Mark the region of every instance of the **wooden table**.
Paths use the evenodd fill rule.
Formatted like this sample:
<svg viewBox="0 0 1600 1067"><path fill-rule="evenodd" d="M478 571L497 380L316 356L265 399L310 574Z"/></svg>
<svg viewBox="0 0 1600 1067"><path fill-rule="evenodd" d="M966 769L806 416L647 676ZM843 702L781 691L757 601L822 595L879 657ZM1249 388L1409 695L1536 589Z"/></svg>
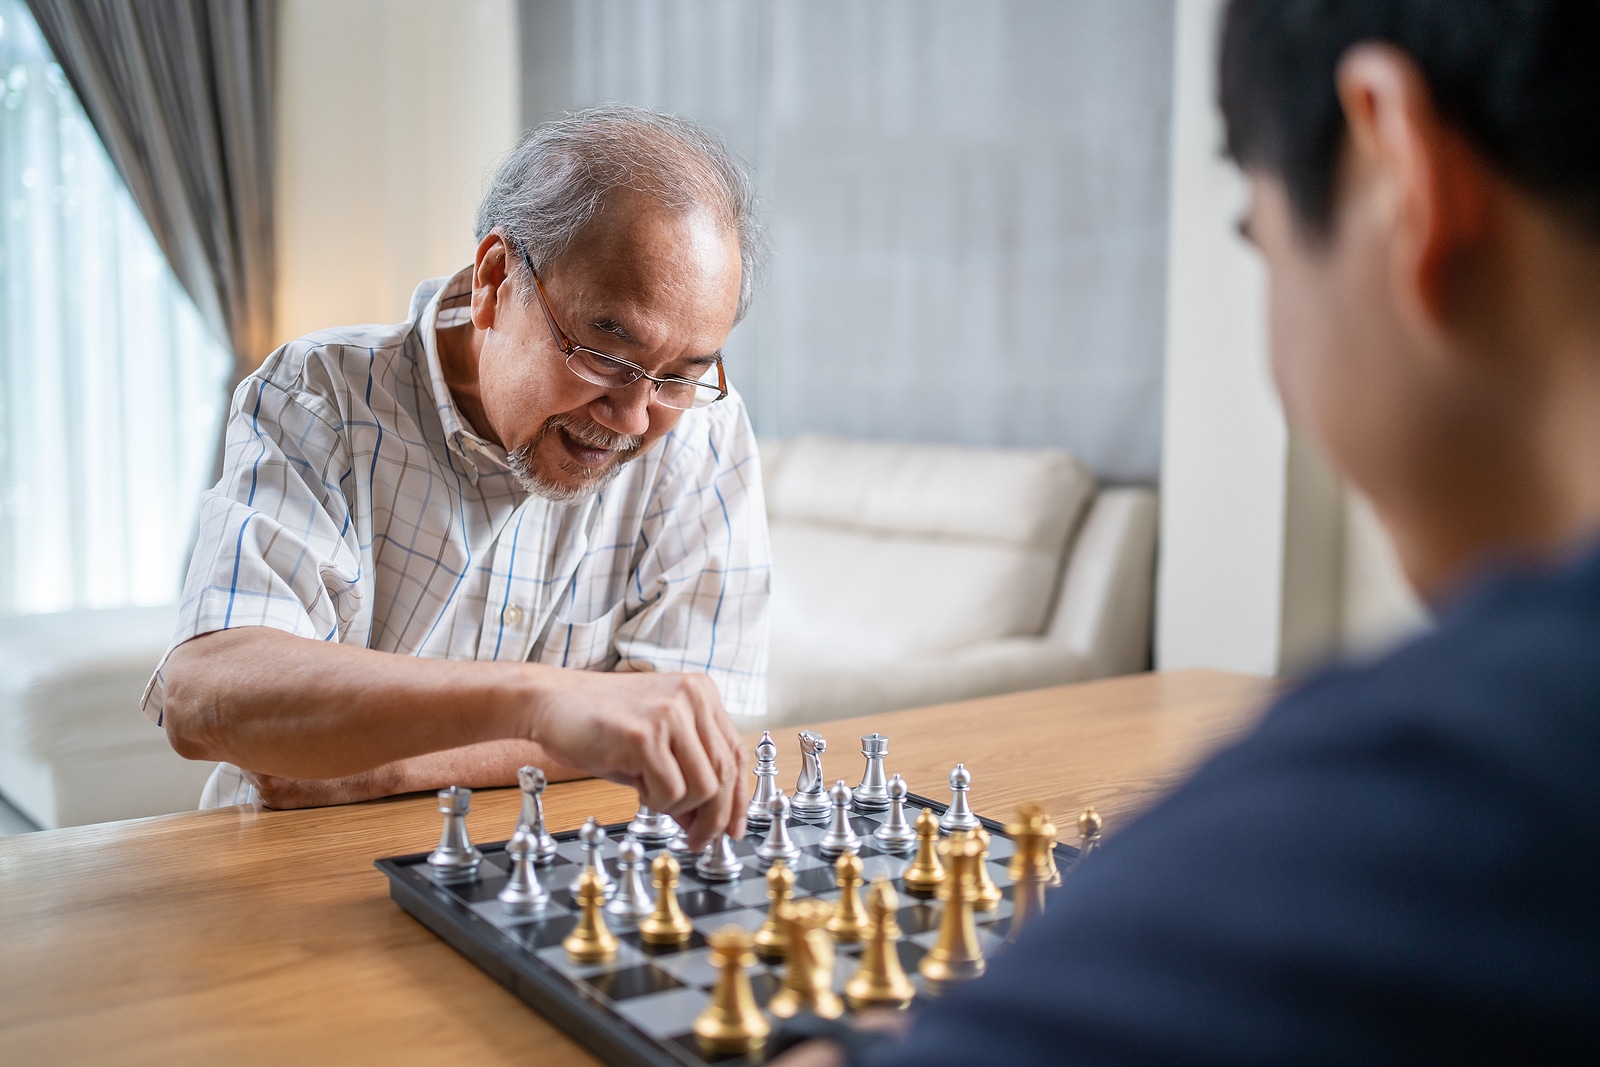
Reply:
<svg viewBox="0 0 1600 1067"><path fill-rule="evenodd" d="M341 808L286 813L232 808L0 838L0 1061L7 1063L336 1063L591 1064L586 1053L388 901L386 880L371 864L379 856L425 850L436 844L439 822L431 797L416 796ZM824 724L818 728L834 741L825 762L831 776L859 775L853 739L875 729L891 736L891 764L916 792L941 796L950 766L963 760L974 773L974 805L980 813L1004 819L1022 799L1042 800L1069 836L1077 810L1093 802L1113 832L1203 756L1251 723L1268 683L1243 676L1196 671L1136 676ZM587 781L552 786L545 801L553 830L570 829L592 814L611 822L629 817L636 798L619 787ZM502 840L512 829L520 795L513 789L475 795L470 827L476 840ZM779 746L784 776L798 771L793 742Z"/></svg>

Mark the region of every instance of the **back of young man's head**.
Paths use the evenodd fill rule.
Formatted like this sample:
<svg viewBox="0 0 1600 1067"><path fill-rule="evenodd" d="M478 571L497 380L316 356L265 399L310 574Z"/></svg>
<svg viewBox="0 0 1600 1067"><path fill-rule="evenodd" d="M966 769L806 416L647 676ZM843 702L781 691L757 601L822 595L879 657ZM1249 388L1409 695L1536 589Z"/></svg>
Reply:
<svg viewBox="0 0 1600 1067"><path fill-rule="evenodd" d="M1318 440L1336 466L1370 497L1392 534L1408 577L1426 597L1443 596L1484 561L1509 557L1549 558L1600 532L1600 337L1600 3L1595 0L1233 0L1223 22L1219 90L1229 153L1251 178L1253 197L1245 230L1268 262L1273 372L1288 415Z"/></svg>

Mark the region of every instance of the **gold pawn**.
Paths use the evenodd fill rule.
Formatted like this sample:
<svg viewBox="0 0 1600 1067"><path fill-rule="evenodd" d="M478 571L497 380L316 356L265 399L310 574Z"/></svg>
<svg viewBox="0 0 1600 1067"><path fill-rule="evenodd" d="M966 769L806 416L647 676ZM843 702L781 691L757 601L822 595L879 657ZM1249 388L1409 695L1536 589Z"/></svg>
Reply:
<svg viewBox="0 0 1600 1067"><path fill-rule="evenodd" d="M918 842L917 852L912 863L902 875L903 885L912 892L931 893L946 881L946 872L936 849L938 842L938 820L929 807L925 807L916 819L915 826Z"/></svg>
<svg viewBox="0 0 1600 1067"><path fill-rule="evenodd" d="M960 983L983 975L986 966L973 917L974 884L970 865L976 861L980 847L977 841L970 838L940 842L939 851L950 865L950 876L941 895L944 905L936 941L920 963L919 970L928 983L930 992L941 993Z"/></svg>
<svg viewBox="0 0 1600 1067"><path fill-rule="evenodd" d="M756 1005L746 968L755 962L751 936L737 925L729 925L709 935L707 939L711 949L709 961L720 972L709 1004L694 1021L693 1029L702 1047L713 1055L746 1055L764 1046L771 1029L770 1024Z"/></svg>
<svg viewBox="0 0 1600 1067"><path fill-rule="evenodd" d="M1080 841L1079 863L1100 847L1103 822L1097 811L1092 806L1085 809L1081 814L1078 821Z"/></svg>
<svg viewBox="0 0 1600 1067"><path fill-rule="evenodd" d="M836 861L836 885L842 893L826 925L835 942L851 944L861 941L868 933L869 925L859 891L863 881L863 864L857 855L847 852L840 855Z"/></svg>
<svg viewBox="0 0 1600 1067"><path fill-rule="evenodd" d="M990 835L987 829L980 826L973 833L980 846L980 851L976 860L972 867L974 882L974 908L979 911L987 912L996 910L1003 897L1001 890L995 884L988 870L987 860L989 855Z"/></svg>
<svg viewBox="0 0 1600 1067"><path fill-rule="evenodd" d="M754 944L758 953L769 958L781 958L786 952L789 941L789 925L782 917L783 910L792 898L796 880L794 873L780 857L766 872L767 894L771 902L766 920L754 936Z"/></svg>
<svg viewBox="0 0 1600 1067"><path fill-rule="evenodd" d="M595 871L587 870L581 875L578 892L580 914L578 922L572 933L562 943L571 960L578 963L591 963L609 960L616 955L618 943L607 927L602 909L605 901L604 889Z"/></svg>
<svg viewBox="0 0 1600 1067"><path fill-rule="evenodd" d="M1039 804L1029 803L1019 807L1015 821L1007 825L1007 833L1014 840L1016 850L1006 872L1013 882L1013 913L1006 941L1008 945L1019 941L1020 934L1045 912L1045 889L1049 881L1049 867L1046 857L1052 843L1042 831L1048 820Z"/></svg>
<svg viewBox="0 0 1600 1067"><path fill-rule="evenodd" d="M844 1009L843 1000L832 990L834 955L833 945L824 928L832 909L827 902L813 898L786 905L784 911L790 925L790 943L786 958L787 963L782 988L769 1000L768 1011L776 1018L790 1018L803 1011L828 1019L840 1017Z"/></svg>
<svg viewBox="0 0 1600 1067"><path fill-rule="evenodd" d="M1049 875L1048 887L1059 887L1062 883L1062 877L1054 853L1054 848L1059 836L1057 827L1047 816L1041 828L1046 840L1045 858Z"/></svg>
<svg viewBox="0 0 1600 1067"><path fill-rule="evenodd" d="M692 932L692 925L679 904L676 891L679 883L680 864L670 853L664 851L652 862L652 878L656 893L655 907L651 915L641 921L638 928L642 940L651 944L672 945L688 939Z"/></svg>
<svg viewBox="0 0 1600 1067"><path fill-rule="evenodd" d="M896 945L903 935L896 920L898 896L886 877L879 875L868 893L867 904L871 929L868 942L863 951L859 969L845 986L844 997L852 1008L859 1010L873 1007L903 1009L910 1004L915 991L901 964Z"/></svg>

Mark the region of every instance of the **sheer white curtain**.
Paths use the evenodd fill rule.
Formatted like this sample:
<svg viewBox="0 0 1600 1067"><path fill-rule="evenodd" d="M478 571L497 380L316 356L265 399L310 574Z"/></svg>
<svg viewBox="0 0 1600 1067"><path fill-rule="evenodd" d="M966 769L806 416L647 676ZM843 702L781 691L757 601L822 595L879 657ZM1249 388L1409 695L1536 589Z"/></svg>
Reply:
<svg viewBox="0 0 1600 1067"><path fill-rule="evenodd" d="M0 0L0 491L0 612L29 612L160 603L176 598L199 494L210 475L231 355L206 327L175 279L21 0Z"/></svg>

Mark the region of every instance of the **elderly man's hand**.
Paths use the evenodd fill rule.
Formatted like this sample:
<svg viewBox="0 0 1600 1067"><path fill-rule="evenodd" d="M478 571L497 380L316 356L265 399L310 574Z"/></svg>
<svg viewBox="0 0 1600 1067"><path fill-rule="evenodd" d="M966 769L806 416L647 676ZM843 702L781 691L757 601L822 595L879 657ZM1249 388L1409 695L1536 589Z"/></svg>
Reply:
<svg viewBox="0 0 1600 1067"><path fill-rule="evenodd" d="M677 817L695 847L702 847L720 830L741 838L745 826L742 793L748 765L740 738L710 677L695 674L562 671L543 673L543 687L534 712L533 738L556 758L590 774L637 789L644 804Z"/></svg>

